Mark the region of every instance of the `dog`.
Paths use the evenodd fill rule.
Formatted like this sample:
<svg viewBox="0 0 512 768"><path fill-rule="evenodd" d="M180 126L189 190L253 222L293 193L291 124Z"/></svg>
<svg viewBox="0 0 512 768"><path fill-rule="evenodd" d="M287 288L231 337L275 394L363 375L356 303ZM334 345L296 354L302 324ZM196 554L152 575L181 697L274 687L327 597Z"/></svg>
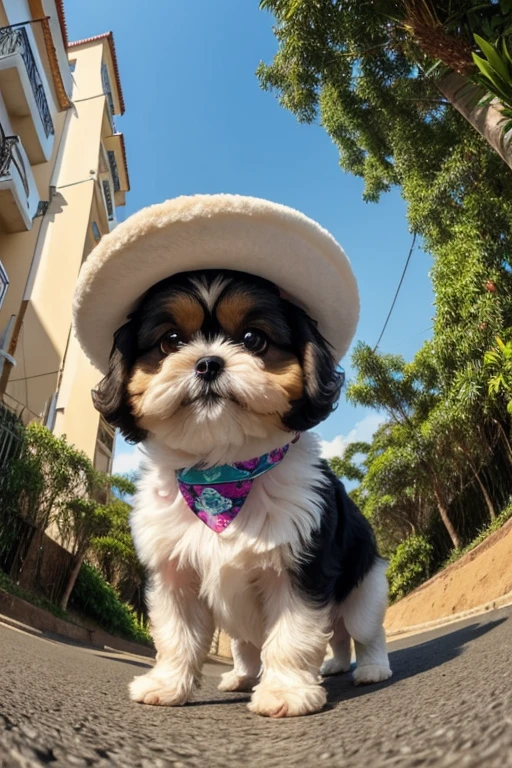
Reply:
<svg viewBox="0 0 512 768"><path fill-rule="evenodd" d="M325 419L336 406L344 378L314 320L265 279L234 271L207 270L181 273L154 285L115 335L107 373L93 394L95 406L130 442L144 442L145 459L131 519L135 549L149 573L148 609L157 655L154 669L130 683L131 700L147 704L173 706L186 704L198 684L216 626L226 631L232 639L233 670L225 673L218 688L223 691L252 691L249 710L262 716L289 717L321 711L327 700L321 677L348 671L351 666L351 637L354 642L357 665L353 674L355 685L383 682L391 676L383 624L387 601L386 564L379 556L372 528L322 458L318 439L309 431ZM217 467L248 467L261 456L276 457L273 467L250 480L250 491L235 515L228 499L224 507L193 510L181 473L185 467L215 475ZM225 515L219 532L215 527L221 512ZM224 497L210 488L210 500ZM333 656L324 661L329 640Z"/></svg>

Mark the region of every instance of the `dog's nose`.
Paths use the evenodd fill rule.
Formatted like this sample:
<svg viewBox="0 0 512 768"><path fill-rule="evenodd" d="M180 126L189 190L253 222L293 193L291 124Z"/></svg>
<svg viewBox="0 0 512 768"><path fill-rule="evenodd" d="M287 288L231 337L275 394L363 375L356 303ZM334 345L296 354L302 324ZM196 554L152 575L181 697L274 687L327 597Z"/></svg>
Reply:
<svg viewBox="0 0 512 768"><path fill-rule="evenodd" d="M222 358L215 356L205 357L198 360L195 367L196 375L204 381L210 382L217 378L224 368L224 362Z"/></svg>

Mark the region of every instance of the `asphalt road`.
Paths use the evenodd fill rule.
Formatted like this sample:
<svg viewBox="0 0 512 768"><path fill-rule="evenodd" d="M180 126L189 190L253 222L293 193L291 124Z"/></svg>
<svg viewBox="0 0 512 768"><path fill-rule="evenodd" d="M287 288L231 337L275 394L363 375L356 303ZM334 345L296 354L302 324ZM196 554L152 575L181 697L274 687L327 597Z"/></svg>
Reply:
<svg viewBox="0 0 512 768"><path fill-rule="evenodd" d="M0 624L0 768L68 767L179 768L202 766L328 767L435 766L506 768L512 765L512 608L508 608L434 632L390 644L394 678L388 683L363 689L352 687L349 674L328 680L329 706L325 712L305 718L274 720L259 718L246 710L246 694L221 694L216 691L217 677L226 667L209 663L203 684L194 702L182 708L172 709L130 704L125 687L134 674L142 673L148 664L144 659L88 649L37 637Z"/></svg>

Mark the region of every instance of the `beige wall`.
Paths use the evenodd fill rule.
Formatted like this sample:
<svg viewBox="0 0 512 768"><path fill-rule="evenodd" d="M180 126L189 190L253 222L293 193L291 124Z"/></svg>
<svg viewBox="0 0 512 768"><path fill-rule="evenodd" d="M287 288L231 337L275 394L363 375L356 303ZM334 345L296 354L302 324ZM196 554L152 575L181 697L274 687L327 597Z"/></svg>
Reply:
<svg viewBox="0 0 512 768"><path fill-rule="evenodd" d="M0 230L0 257L9 274L10 286L0 313L0 328L4 319L13 313L17 313L24 291L41 224L41 218L35 218L31 231L12 234L5 233ZM32 166L32 172L35 179L41 200L47 200L51 176L59 148L66 114L61 113L54 116L55 136L51 160L48 162ZM7 131L12 129L5 116L2 122Z"/></svg>
<svg viewBox="0 0 512 768"><path fill-rule="evenodd" d="M82 262L95 245L91 224L94 220L103 235L109 228L99 176L102 170L101 139L111 133L101 75L101 61L106 60L115 97L115 79L107 40L98 41L69 50L69 60L75 60L73 106L69 114L58 114L56 121L56 137L51 162L32 167L43 200L47 198L50 184L55 187L56 193L44 218L35 220L33 230L16 235L0 235L0 257L9 275L10 285L0 316L0 329L5 327L10 315L18 313L22 299L30 299L15 355L17 362L7 389L8 394L27 406L26 419L47 411L57 392L54 428L57 435L65 434L69 442L83 450L94 460L100 415L94 410L90 392L102 377L85 358L71 332L71 312L74 289ZM32 278L26 283L32 263Z"/></svg>
<svg viewBox="0 0 512 768"><path fill-rule="evenodd" d="M27 407L36 415L42 412L56 388L57 376L65 353L71 322L71 302L85 247L95 184L94 175L98 166L99 138L105 99L97 99L76 104L76 114L71 117L60 171L57 181L57 195L54 199L42 225L42 235L36 252L35 233L19 235L17 239L25 238L23 248L16 248L16 242L1 256L11 282L2 314L17 312L25 287L28 266L34 253L37 261L37 272L29 296L30 302L24 322L16 357L18 364L12 379L28 377L26 381L15 382L8 387L8 393L24 403L28 393ZM51 169L45 168L48 183Z"/></svg>
<svg viewBox="0 0 512 768"><path fill-rule="evenodd" d="M57 412L54 430L57 435L65 435L70 443L80 447L90 458L94 459L99 420L99 413L92 407L91 391L98 383L101 377L97 370L90 365L83 354L75 338L71 337L57 403Z"/></svg>

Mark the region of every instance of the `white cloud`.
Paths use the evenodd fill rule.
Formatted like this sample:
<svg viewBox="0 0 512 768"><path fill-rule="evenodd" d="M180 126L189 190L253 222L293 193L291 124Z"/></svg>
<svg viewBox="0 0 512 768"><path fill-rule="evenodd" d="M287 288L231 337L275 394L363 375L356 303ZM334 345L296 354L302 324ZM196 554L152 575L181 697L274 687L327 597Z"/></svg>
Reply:
<svg viewBox="0 0 512 768"><path fill-rule="evenodd" d="M124 444L121 451L116 450L113 461L113 468L112 470L114 474L126 474L138 470L143 454L139 446L131 446Z"/></svg>
<svg viewBox="0 0 512 768"><path fill-rule="evenodd" d="M335 456L342 456L348 444L358 441L369 442L378 427L385 419L381 414L371 413L363 419L355 424L354 428L345 436L340 434L329 441L321 441L322 454L323 458L329 459ZM126 474L138 470L144 454L139 446L131 446L120 440L114 456L112 473L119 474Z"/></svg>
<svg viewBox="0 0 512 768"><path fill-rule="evenodd" d="M347 446L353 442L370 442L373 435L377 428L385 421L385 417L377 413L371 413L356 424L352 430L345 436L339 435L328 441L321 441L322 457L328 459L338 456L342 456Z"/></svg>

